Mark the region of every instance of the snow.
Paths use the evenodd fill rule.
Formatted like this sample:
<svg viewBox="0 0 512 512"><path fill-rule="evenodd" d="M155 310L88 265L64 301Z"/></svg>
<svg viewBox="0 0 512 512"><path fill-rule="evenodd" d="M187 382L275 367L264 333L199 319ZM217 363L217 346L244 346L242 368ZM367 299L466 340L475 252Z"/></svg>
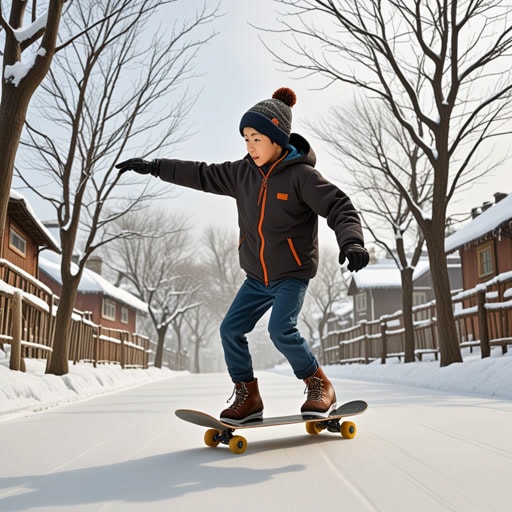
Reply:
<svg viewBox="0 0 512 512"><path fill-rule="evenodd" d="M34 36L37 32L45 27L47 21L48 15L48 11L45 11L42 15L38 16L33 23L24 28L17 29L13 29L16 39L20 43Z"/></svg>
<svg viewBox="0 0 512 512"><path fill-rule="evenodd" d="M227 447L207 448L203 443L204 428L182 422L172 412L179 407L194 407L216 414L230 394L232 385L226 374L193 374L165 369L125 370L110 364L95 369L86 364L73 365L69 374L62 377L44 375L43 362L27 360L27 374L8 371L5 357L0 359L0 432L2 459L0 466L0 511L150 511L179 510L244 511L279 510L285 512L320 509L356 512L434 511L502 511L510 508L509 478L512 455L512 356L495 354L484 361L466 350L464 363L440 369L437 362L375 364L324 367L336 387L339 400L366 399L370 409L353 419L359 431L354 440L347 440L334 433L323 432L317 436L306 435L302 424L237 431L249 441L244 455L233 455ZM303 401L304 384L292 376L287 364L274 369L257 373L267 415L294 413Z"/></svg>
<svg viewBox="0 0 512 512"><path fill-rule="evenodd" d="M352 275L352 279L358 290L369 288L401 288L401 279L400 272L394 260L382 260L384 261L369 265L360 271ZM418 263L413 272L413 280L415 280L429 270L429 263L427 259L421 259Z"/></svg>
<svg viewBox="0 0 512 512"><path fill-rule="evenodd" d="M61 377L45 374L45 362L40 360L26 359L26 372L14 372L8 369L8 355L0 350L0 421L10 419L14 416L25 415L74 401L145 383L176 376L176 372L166 369L121 369L119 365L101 365L95 368L89 363L70 364L70 373ZM378 360L370 364L336 365L328 366L328 374L334 377L383 382L417 387L453 393L459 393L512 400L512 357L507 354L501 356L501 349L495 348L491 358L481 359L478 349L464 349L464 363L451 365L441 369L437 361L428 359L428 355L424 356L423 361L405 365L396 359L390 359L383 366ZM288 364L276 368L272 371L282 374L290 374Z"/></svg>
<svg viewBox="0 0 512 512"><path fill-rule="evenodd" d="M451 252L491 232L503 223L512 220L512 194L508 194L506 197L483 212L445 240L445 248L446 252Z"/></svg>
<svg viewBox="0 0 512 512"><path fill-rule="evenodd" d="M33 222L37 224L39 229L43 232L48 239L52 241L55 247L60 247L60 245L52 234L40 220L36 215L28 200L22 194L15 190L16 189L10 188L10 198L11 198L17 201L23 201L25 208L27 212L32 218Z"/></svg>
<svg viewBox="0 0 512 512"><path fill-rule="evenodd" d="M84 293L100 293L113 298L135 309L146 313L148 309L148 305L127 291L117 287L95 272L85 267L79 286L79 292ZM51 254L46 251L43 256L41 255L39 259L39 267L50 277L56 282L62 285L60 269L60 256L55 254ZM76 273L78 270L77 264L72 264L72 271Z"/></svg>
<svg viewBox="0 0 512 512"><path fill-rule="evenodd" d="M16 88L23 78L27 75L34 65L37 57L38 53L33 54L28 56L25 62L19 61L11 65L5 65L4 78L5 80L12 83Z"/></svg>
<svg viewBox="0 0 512 512"><path fill-rule="evenodd" d="M40 47L37 50L26 56L25 61L18 61L11 65L5 65L4 80L13 82L13 85L17 87L21 81L29 72L34 65L37 57L39 56L44 57L46 54L46 49ZM35 35L40 30L44 28L46 24L48 15L48 11L45 11L43 15L38 16L33 23L24 28L12 29L16 39L20 44Z"/></svg>
<svg viewBox="0 0 512 512"><path fill-rule="evenodd" d="M135 369L123 369L118 365L102 365L95 368L90 364L80 364L74 365L70 362L70 373L61 377L45 374L45 362L40 360L25 359L26 372L16 372L9 370L7 356L0 350L0 421L28 415L58 406L137 385L172 376L174 372L152 368L147 370Z"/></svg>

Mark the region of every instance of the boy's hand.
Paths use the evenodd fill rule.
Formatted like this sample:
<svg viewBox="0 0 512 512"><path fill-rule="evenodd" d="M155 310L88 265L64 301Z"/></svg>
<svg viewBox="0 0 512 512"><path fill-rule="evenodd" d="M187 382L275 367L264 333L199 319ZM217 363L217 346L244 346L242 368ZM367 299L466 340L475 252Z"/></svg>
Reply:
<svg viewBox="0 0 512 512"><path fill-rule="evenodd" d="M360 270L366 266L369 262L369 255L367 250L361 245L357 243L349 243L342 248L339 259L340 264L344 263L345 259L348 259L349 263L347 267L349 271L356 271Z"/></svg>
<svg viewBox="0 0 512 512"><path fill-rule="evenodd" d="M139 158L132 158L115 165L116 168L119 169L119 173L121 174L129 170L134 171L140 174L151 174L154 176L159 176L159 160L155 160L149 161Z"/></svg>

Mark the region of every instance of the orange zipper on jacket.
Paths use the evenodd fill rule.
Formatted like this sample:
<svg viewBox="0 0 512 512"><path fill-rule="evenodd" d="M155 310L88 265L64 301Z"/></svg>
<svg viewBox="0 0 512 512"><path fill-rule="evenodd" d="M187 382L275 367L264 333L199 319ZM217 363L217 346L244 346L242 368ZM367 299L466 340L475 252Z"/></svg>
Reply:
<svg viewBox="0 0 512 512"><path fill-rule="evenodd" d="M258 206L260 206L260 215L258 225L258 232L261 242L259 254L260 262L262 266L265 287L269 285L268 272L264 255L265 243L265 239L262 228L265 215L265 210L267 197L268 183L268 179L271 173L280 162L286 158L288 151L287 151L275 162L274 162L266 173L260 168L258 168L263 178L258 198Z"/></svg>

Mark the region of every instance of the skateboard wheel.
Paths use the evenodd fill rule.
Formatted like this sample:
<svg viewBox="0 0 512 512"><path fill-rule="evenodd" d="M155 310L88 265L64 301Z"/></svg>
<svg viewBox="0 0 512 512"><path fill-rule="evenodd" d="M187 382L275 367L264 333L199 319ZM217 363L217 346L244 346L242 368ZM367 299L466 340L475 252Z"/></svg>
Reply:
<svg viewBox="0 0 512 512"><path fill-rule="evenodd" d="M350 421L346 421L341 424L340 431L341 435L345 438L351 439L355 437L357 433L357 429L356 424Z"/></svg>
<svg viewBox="0 0 512 512"><path fill-rule="evenodd" d="M234 436L229 442L229 448L231 452L236 454L240 454L244 453L247 448L247 441L244 437L240 436Z"/></svg>
<svg viewBox="0 0 512 512"><path fill-rule="evenodd" d="M210 429L205 432L204 437L204 441L207 446L212 447L217 447L220 442L220 433L218 430L214 429Z"/></svg>
<svg viewBox="0 0 512 512"><path fill-rule="evenodd" d="M314 421L310 421L305 423L306 432L309 434L314 435L318 435L325 427L319 422Z"/></svg>

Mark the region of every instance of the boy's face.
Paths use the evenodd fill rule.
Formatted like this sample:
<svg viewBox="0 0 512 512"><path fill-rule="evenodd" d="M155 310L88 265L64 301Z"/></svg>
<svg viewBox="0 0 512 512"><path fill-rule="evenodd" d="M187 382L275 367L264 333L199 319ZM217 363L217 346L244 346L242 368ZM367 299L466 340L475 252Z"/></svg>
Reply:
<svg viewBox="0 0 512 512"><path fill-rule="evenodd" d="M272 141L269 137L249 127L245 127L243 130L243 136L246 143L247 151L258 167L261 167L277 160L280 156L282 152L282 147Z"/></svg>

